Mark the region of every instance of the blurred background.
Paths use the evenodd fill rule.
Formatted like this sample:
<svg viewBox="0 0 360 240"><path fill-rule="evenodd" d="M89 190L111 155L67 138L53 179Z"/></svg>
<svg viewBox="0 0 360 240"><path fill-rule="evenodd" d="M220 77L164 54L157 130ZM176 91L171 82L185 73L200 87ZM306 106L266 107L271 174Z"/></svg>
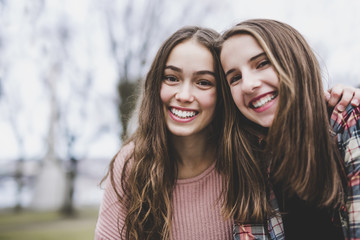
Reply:
<svg viewBox="0 0 360 240"><path fill-rule="evenodd" d="M158 0L0 0L0 239L92 239L99 205L103 194L99 184L107 169L107 165L120 147L128 125L129 114L135 103L139 83L146 73L159 46L169 35L184 25L199 25L209 27L221 32L240 21L250 18L271 18L289 23L303 34L316 52L323 67L324 84L326 89L339 83L360 87L360 0L304 0L300 1L278 0L269 1L261 0L246 1L242 0L184 0L180 1Z"/></svg>

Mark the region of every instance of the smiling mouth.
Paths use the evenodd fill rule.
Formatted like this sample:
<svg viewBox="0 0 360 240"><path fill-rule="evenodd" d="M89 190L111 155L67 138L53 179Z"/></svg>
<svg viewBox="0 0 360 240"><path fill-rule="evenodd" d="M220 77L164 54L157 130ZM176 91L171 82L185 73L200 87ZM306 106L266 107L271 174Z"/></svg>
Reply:
<svg viewBox="0 0 360 240"><path fill-rule="evenodd" d="M255 100L256 101L251 101L249 104L249 106L255 109L260 108L264 106L269 102L276 98L278 96L278 92L273 92L268 94L267 94L259 99Z"/></svg>
<svg viewBox="0 0 360 240"><path fill-rule="evenodd" d="M198 112L196 111L181 110L174 108L170 108L171 113L177 117L184 119L189 118L191 118L198 114Z"/></svg>

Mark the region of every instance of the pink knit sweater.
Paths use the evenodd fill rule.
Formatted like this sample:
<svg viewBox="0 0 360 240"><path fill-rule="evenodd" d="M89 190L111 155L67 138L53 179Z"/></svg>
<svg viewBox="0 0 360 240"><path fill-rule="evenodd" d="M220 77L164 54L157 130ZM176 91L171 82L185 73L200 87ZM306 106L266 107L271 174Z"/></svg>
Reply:
<svg viewBox="0 0 360 240"><path fill-rule="evenodd" d="M206 240L224 240L232 238L232 220L225 221L221 215L220 210L221 205L217 201L221 191L221 176L215 171L215 163L209 168L199 175L193 178L177 180L173 196L173 207L172 232L172 239L177 240ZM104 194L100 209L95 232L95 240L111 240L120 239L120 235L117 226L123 226L126 213L126 208L119 203L112 187L108 181ZM123 165L124 157L131 151L131 147L125 147L116 158L115 171L116 176L120 176L121 170Z"/></svg>

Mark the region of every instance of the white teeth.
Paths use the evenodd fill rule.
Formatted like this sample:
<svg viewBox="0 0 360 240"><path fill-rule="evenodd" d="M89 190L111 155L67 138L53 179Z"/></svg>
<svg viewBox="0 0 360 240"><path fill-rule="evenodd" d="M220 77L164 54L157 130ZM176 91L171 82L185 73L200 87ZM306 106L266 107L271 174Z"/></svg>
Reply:
<svg viewBox="0 0 360 240"><path fill-rule="evenodd" d="M269 102L277 96L277 94L271 94L273 95L268 95L260 99L255 102L252 103L252 105L256 108L262 107L263 106L267 103Z"/></svg>
<svg viewBox="0 0 360 240"><path fill-rule="evenodd" d="M178 117L183 118L187 118L192 117L196 115L196 112L194 111L190 111L178 110L174 108L171 108L171 112Z"/></svg>

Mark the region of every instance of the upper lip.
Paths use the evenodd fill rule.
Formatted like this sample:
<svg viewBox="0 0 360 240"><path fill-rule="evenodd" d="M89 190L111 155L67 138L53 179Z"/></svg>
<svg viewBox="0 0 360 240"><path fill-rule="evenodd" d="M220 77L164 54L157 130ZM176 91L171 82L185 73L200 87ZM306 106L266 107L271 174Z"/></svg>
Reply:
<svg viewBox="0 0 360 240"><path fill-rule="evenodd" d="M172 108L184 111L190 111L199 112L197 110L188 108L181 107L175 106L170 106L169 109L173 109Z"/></svg>
<svg viewBox="0 0 360 240"><path fill-rule="evenodd" d="M253 103L266 96L270 94L274 94L277 92L275 91L271 91L260 95L256 97L251 99L248 103L248 106L252 106Z"/></svg>

